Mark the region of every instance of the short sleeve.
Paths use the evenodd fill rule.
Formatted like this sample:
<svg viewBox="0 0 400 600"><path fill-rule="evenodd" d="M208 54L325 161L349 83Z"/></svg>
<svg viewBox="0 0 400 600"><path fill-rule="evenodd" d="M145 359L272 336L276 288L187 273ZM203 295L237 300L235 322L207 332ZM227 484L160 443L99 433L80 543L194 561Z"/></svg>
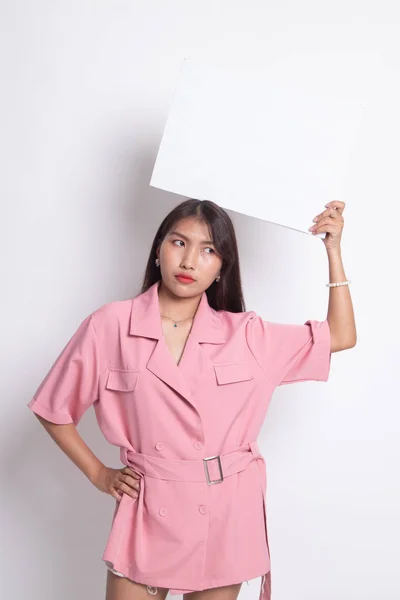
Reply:
<svg viewBox="0 0 400 600"><path fill-rule="evenodd" d="M77 426L85 411L98 399L99 383L99 359L96 335L92 324L92 315L89 315L82 323L61 352L38 388L28 406L32 411L47 420L56 424L66 424L73 423Z"/></svg>
<svg viewBox="0 0 400 600"><path fill-rule="evenodd" d="M302 324L289 324L265 321L253 312L248 322L246 330L247 343L261 366L276 386L297 382L313 380L320 381L328 381L331 362L331 334L329 324L327 319L323 321L309 320Z"/></svg>

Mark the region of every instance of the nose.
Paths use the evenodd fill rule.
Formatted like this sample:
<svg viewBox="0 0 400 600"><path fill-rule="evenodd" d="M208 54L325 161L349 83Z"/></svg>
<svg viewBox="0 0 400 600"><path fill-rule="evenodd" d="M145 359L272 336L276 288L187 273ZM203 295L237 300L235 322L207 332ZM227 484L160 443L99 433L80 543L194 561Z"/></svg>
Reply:
<svg viewBox="0 0 400 600"><path fill-rule="evenodd" d="M190 269L194 269L196 264L196 250L194 249L190 250L188 249L183 258L181 262L183 268Z"/></svg>
<svg viewBox="0 0 400 600"><path fill-rule="evenodd" d="M184 270L193 270L194 268L194 267L190 261L184 260L186 261L182 261L181 265Z"/></svg>

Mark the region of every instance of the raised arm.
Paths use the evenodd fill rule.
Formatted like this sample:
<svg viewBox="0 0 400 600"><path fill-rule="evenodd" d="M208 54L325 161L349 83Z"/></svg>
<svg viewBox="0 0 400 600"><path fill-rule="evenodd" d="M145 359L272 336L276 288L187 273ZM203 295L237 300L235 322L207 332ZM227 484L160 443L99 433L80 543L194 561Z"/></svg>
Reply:
<svg viewBox="0 0 400 600"><path fill-rule="evenodd" d="M327 318L331 335L331 351L335 352L354 347L357 341L357 335L353 307L349 285L337 285L329 288L329 297ZM343 282L347 281L341 254L341 237L344 224L344 220L342 215L345 205L342 201L335 200L325 205L327 209L314 218L315 225L310 228L312 234L326 232L327 236L323 240L327 251L329 266L329 283Z"/></svg>

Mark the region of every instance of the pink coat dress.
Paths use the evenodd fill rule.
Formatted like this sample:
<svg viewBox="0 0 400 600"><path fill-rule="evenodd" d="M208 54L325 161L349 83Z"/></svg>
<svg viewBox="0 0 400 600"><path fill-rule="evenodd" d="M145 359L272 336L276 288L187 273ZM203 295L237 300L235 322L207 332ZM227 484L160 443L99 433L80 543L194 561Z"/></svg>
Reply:
<svg viewBox="0 0 400 600"><path fill-rule="evenodd" d="M108 442L120 448L120 460L141 475L139 496L135 499L125 493L115 506L111 527L102 559L120 573L139 583L169 589L171 594L179 594L242 582L261 576L260 600L271 599L270 557L267 533L266 504L266 468L257 441L273 391L279 385L308 380L327 381L330 369L331 343L328 321L310 320L303 324L287 324L265 321L253 311L237 313L213 310L204 291L181 359L178 366L165 343L159 310L157 282L146 291L132 299L110 302L86 317L58 357L28 405L31 410L53 423L77 425L85 411L93 405L99 427Z"/></svg>

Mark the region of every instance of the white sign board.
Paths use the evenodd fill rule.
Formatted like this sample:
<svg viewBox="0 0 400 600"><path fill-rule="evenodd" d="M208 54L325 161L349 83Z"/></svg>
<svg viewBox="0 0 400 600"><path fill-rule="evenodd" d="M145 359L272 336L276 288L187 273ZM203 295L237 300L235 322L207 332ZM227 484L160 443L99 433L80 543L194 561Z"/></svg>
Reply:
<svg viewBox="0 0 400 600"><path fill-rule="evenodd" d="M339 98L332 89L332 95L311 93L291 84L275 80L264 72L258 74L202 63L197 60L184 59L149 185L189 197L211 200L226 208L308 234L313 217L323 211L326 203L335 199L346 201L344 193L349 157L355 145L363 114L363 105L353 99Z"/></svg>

